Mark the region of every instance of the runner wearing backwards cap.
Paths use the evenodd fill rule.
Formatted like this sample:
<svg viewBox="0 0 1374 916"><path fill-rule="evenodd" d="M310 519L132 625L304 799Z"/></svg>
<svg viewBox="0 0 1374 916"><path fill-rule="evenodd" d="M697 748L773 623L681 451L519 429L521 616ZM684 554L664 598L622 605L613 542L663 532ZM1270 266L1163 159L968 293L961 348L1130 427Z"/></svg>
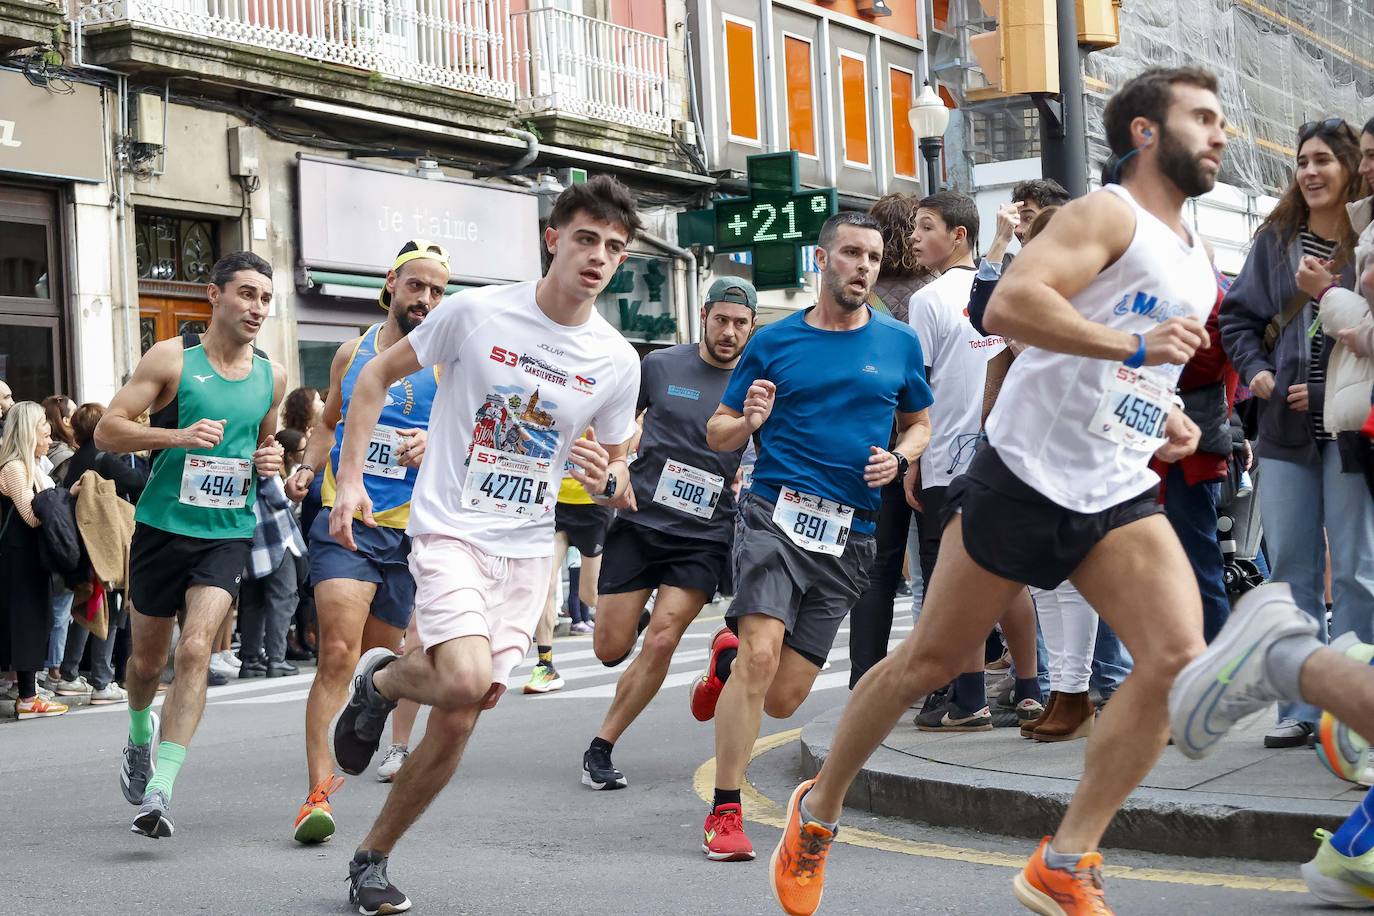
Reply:
<svg viewBox="0 0 1374 916"><path fill-rule="evenodd" d="M425 448L432 404L437 388L438 368L426 367L393 383L387 391L379 421L371 436L363 469L363 482L374 509L375 528L364 524L355 512L352 528L356 551L341 546L329 535L330 509L334 504L336 475L346 416L356 380L366 364L419 326L443 298L450 275L449 254L440 246L419 239L406 242L396 258L378 298L388 317L339 348L332 362L330 386L320 421L309 441L304 461L287 482L287 493L296 502L304 497L314 477L323 469L322 501L325 507L316 517L309 533L310 574L314 587L320 629L318 669L307 700L305 738L310 790L296 817L292 834L299 843L314 844L330 839L336 829L329 798L344 782L336 776L328 726L345 702L351 674L362 652L379 646L397 652L413 611L416 586L409 567L411 540L406 533L412 492Z"/></svg>
<svg viewBox="0 0 1374 916"><path fill-rule="evenodd" d="M706 443L706 424L715 411L754 326L758 297L750 281L727 276L713 283L701 312L702 341L658 350L643 359L637 411L642 430L638 457L630 469L635 511L622 512L608 534L599 584L600 604L593 648L607 666L617 666L632 653L638 634L647 628L643 649L622 675L601 727L583 757L581 783L598 790L626 787L625 777L611 762L611 748L659 691L683 633L728 578L727 574L736 510L732 484L745 447L717 453ZM644 609L653 590L658 589L652 614Z"/></svg>

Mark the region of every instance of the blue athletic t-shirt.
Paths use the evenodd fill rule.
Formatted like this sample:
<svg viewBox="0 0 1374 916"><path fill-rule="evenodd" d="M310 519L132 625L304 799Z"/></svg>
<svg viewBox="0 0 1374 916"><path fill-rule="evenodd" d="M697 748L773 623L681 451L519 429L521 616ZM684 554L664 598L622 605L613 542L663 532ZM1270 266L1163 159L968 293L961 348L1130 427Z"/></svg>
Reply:
<svg viewBox="0 0 1374 916"><path fill-rule="evenodd" d="M866 307L870 320L862 327L847 331L822 330L806 323L807 309L757 331L747 345L720 403L741 412L750 385L757 379L767 379L776 385L774 409L759 431L761 447L752 477L753 486L771 498L779 487L788 487L861 510L876 511L880 504L880 488L870 488L862 478L873 446L886 448L891 435L894 410L911 414L929 407L934 400L924 374L924 360L917 334L909 327ZM872 525L855 524L855 531L872 530Z"/></svg>

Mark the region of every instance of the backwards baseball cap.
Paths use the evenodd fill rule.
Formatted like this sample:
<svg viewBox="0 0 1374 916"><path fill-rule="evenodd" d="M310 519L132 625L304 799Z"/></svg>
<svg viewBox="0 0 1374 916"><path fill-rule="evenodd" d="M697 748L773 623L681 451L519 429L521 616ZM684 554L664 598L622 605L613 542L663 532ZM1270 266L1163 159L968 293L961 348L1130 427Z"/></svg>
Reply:
<svg viewBox="0 0 1374 916"><path fill-rule="evenodd" d="M398 271L406 262L422 259L434 260L441 263L446 270L450 270L449 253L441 246L423 239L413 239L405 243L398 253L391 267L391 271ZM381 308L389 310L391 303L391 297L384 285L379 293L378 300Z"/></svg>
<svg viewBox="0 0 1374 916"><path fill-rule="evenodd" d="M750 309L751 313L757 313L758 304L757 293L752 283L745 279L737 277L722 277L713 282L707 294L706 301L708 305L715 302L729 302L744 305Z"/></svg>

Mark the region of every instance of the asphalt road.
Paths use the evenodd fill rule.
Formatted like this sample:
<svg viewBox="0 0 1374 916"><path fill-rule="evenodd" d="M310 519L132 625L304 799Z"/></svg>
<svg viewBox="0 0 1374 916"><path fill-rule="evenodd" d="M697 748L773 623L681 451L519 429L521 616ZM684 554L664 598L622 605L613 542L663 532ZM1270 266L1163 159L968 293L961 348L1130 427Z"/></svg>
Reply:
<svg viewBox="0 0 1374 916"><path fill-rule="evenodd" d="M589 636L560 639L555 658L569 684L559 693L528 698L514 691L481 720L456 779L394 852L389 876L410 896L416 913L485 916L704 914L776 914L766 876L766 858L778 835L765 800L746 808L748 832L761 857L753 863L711 863L699 851L705 808L696 783L708 790L713 744L711 728L690 718L686 685L699 673L715 620L694 623L676 658L666 688L616 748L615 759L631 783L627 790L597 793L580 785L580 757L607 707L616 676L592 658ZM340 833L325 847L301 848L290 839L294 815L307 790L301 734L307 675L270 682L247 681L211 691L207 714L176 784L174 839L154 841L129 833L133 810L120 795L117 773L127 722L123 706L79 710L59 719L0 724L0 768L5 828L0 831L0 913L89 914L340 914L353 911L347 904L347 861L389 789L368 775L352 778L334 800ZM934 828L852 811L832 856L822 913L1006 914L1022 912L1011 893L1012 863L1031 851L1024 840ZM1130 877L1108 877L1109 900L1119 914L1278 914L1310 911L1313 899L1295 890L1295 868L1222 858L1203 860L1107 851L1108 866L1129 868ZM756 757L748 776L763 799L782 804L798 778L796 737ZM844 636L816 691L791 722L765 721L765 735L787 732L848 697ZM1280 889L1254 889L1276 878Z"/></svg>

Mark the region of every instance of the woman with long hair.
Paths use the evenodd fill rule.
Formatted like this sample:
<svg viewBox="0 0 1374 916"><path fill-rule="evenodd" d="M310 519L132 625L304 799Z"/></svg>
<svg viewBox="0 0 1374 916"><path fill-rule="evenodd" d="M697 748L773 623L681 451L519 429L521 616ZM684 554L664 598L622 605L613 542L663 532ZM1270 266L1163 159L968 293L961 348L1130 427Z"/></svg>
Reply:
<svg viewBox="0 0 1374 916"><path fill-rule="evenodd" d="M317 389L306 387L299 387L288 393L282 402L282 426L286 429L294 429L308 436L318 422L323 409L323 402Z"/></svg>
<svg viewBox="0 0 1374 916"><path fill-rule="evenodd" d="M18 674L15 699L17 719L57 716L67 712L68 707L38 694L36 674L44 665L52 614L50 578L39 561L39 520L32 510L33 496L54 484L38 462L46 456L51 444L50 427L43 408L34 402L19 402L8 412L0 445L0 580L5 584L0 590L0 668L11 668Z"/></svg>
<svg viewBox="0 0 1374 916"><path fill-rule="evenodd" d="M77 405L64 394L54 394L40 402L51 431L51 444L46 456L49 464L47 472L54 482L63 481L77 447L73 436L72 418ZM58 695L78 695L86 690L56 689L55 685L61 680L60 674L74 593L66 588L59 577L53 577L52 589L53 601L53 621L50 633L46 666L46 673L49 689L55 689Z"/></svg>
<svg viewBox="0 0 1374 916"><path fill-rule="evenodd" d="M1346 206L1362 196L1359 137L1342 119L1308 123L1299 130L1294 180L1257 233L1248 260L1223 303L1220 320L1224 347L1242 381L1262 400L1257 447L1260 472L1257 486L1273 580L1289 584L1296 603L1324 625L1325 542L1330 546L1334 601L1331 637L1354 631L1362 642L1374 641L1374 507L1361 474L1344 466L1335 434L1325 418L1326 373L1335 341L1322 327L1326 289L1312 291L1299 282L1300 273L1320 265L1336 288L1353 289L1355 233ZM1267 747L1305 746L1320 713L1308 704L1280 704L1278 724L1264 739Z"/></svg>

